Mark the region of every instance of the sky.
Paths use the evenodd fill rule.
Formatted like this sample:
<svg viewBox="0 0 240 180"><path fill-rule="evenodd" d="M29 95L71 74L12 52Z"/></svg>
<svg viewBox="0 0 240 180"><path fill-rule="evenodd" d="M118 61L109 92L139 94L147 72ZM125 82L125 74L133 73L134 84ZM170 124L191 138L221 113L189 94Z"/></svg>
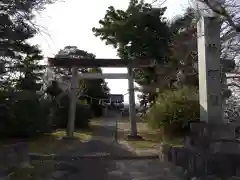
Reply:
<svg viewBox="0 0 240 180"><path fill-rule="evenodd" d="M36 22L41 28L41 33L31 40L32 43L39 44L45 57L52 57L62 48L68 45L76 46L80 49L85 50L96 55L97 58L117 58L116 50L112 47L107 45L93 34L92 29L94 27L98 27L98 21L103 18L108 7L113 6L118 9L126 9L130 0L93 0L89 1L85 0L66 0L48 6L44 11L37 15ZM178 15L182 14L189 3L188 0L168 0L163 4L168 7L165 16L170 19ZM125 94L128 90L128 84L127 80L122 79L118 80L106 80L111 90L111 94ZM103 73L125 73L128 71L124 68L103 68ZM128 103L128 96L126 95L123 100ZM137 93L136 91L136 102L137 100Z"/></svg>

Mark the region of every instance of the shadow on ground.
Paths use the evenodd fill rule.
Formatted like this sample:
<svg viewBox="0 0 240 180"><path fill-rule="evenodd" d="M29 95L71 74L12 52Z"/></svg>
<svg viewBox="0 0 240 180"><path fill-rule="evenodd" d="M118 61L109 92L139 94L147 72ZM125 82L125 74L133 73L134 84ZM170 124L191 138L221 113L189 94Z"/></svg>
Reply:
<svg viewBox="0 0 240 180"><path fill-rule="evenodd" d="M98 126L94 128L93 134L91 132L92 138L87 142L75 141L73 150L72 148L60 153L58 155L70 158L56 161L50 161L50 165L48 167L47 161L37 161L43 164L39 165L40 170L47 169L47 172L50 171L49 178L43 178L46 180L112 180L130 180L135 179L142 180L173 179L171 173L167 173L172 170L165 163L161 163L158 159L150 160L145 159L136 160L138 156L134 153L129 151L118 144L114 140L116 120L120 116L117 116L113 113L98 121ZM43 180L41 177L32 178L28 175L27 178L21 178L28 180L36 179ZM130 157L133 159L126 159L120 161L121 157ZM66 143L65 146L71 141L65 140L60 143ZM64 147L62 146L58 146L59 149ZM72 158L70 157L81 157L79 158ZM38 171L42 174L44 172Z"/></svg>
<svg viewBox="0 0 240 180"><path fill-rule="evenodd" d="M121 172L117 172L118 167L115 159L118 157L132 157L136 157L137 155L123 148L118 144L114 142L115 124L115 120L113 116L109 116L101 121L100 126L94 128L94 131L92 135L92 139L88 142L78 144L80 145L75 150L71 150L63 154L65 156L76 156L74 157L80 156L79 160L76 160L70 163L78 168L78 172L65 179L73 180L77 179L86 180L106 180L110 179L121 180L126 180L126 178L122 176ZM84 156L87 156L87 158L80 158Z"/></svg>

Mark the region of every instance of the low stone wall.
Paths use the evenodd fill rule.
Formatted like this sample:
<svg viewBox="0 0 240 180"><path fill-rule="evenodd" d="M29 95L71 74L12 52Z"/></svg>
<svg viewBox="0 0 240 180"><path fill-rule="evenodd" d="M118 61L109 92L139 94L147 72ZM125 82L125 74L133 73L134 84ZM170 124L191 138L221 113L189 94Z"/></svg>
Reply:
<svg viewBox="0 0 240 180"><path fill-rule="evenodd" d="M168 145L161 145L161 151L160 158L164 161L168 161L181 168L184 173L185 178L190 179L194 177L209 179L209 177L216 177L220 178L229 179L233 177L240 177L240 142L233 138L227 138L220 139L223 133L227 137L232 132L228 130L225 132L219 128L220 132L216 133L217 131L213 131L211 126L207 126L201 123L198 127L194 125L191 129L192 134L185 138L184 145L183 147L172 147ZM218 140L216 137L220 137Z"/></svg>
<svg viewBox="0 0 240 180"><path fill-rule="evenodd" d="M191 150L187 148L181 147L169 147L167 152L167 150L165 150L163 155L162 153L162 160L170 162L177 166L178 166L182 167L184 171L186 171L188 175L186 176L197 177L204 177L213 175L217 177L227 178L240 175L240 155L232 154L213 153L199 152Z"/></svg>
<svg viewBox="0 0 240 180"><path fill-rule="evenodd" d="M13 169L21 167L30 167L30 162L29 158L28 151L27 143L23 142L19 143L13 144L10 145L7 145L0 147L0 177L3 177L10 173Z"/></svg>

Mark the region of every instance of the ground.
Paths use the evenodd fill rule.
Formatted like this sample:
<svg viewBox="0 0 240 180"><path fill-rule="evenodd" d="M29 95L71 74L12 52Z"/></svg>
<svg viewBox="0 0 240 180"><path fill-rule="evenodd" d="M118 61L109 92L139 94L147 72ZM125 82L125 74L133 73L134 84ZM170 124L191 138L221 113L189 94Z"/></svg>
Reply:
<svg viewBox="0 0 240 180"><path fill-rule="evenodd" d="M26 180L31 180L35 179L40 180L102 180L142 180L177 179L175 168L169 164L161 161L156 157L152 159L146 157L142 158L132 151L128 150L120 144L114 141L116 125L115 121L118 117L111 115L96 122L99 125L94 129L91 140L84 142L79 142L78 146L62 153L61 156L67 156L78 157L73 160L57 161L42 161L40 164L38 160L33 162L35 166L41 169L41 172L36 172L36 167L24 174ZM22 175L22 170L11 176L11 180L17 180L16 176ZM47 168L47 174L42 170ZM26 179L26 173L28 174Z"/></svg>
<svg viewBox="0 0 240 180"><path fill-rule="evenodd" d="M120 143L137 152L140 154L147 152L151 154L155 154L158 153L160 147L160 143L166 143L172 146L182 146L183 144L183 138L175 138L177 137L172 138L166 137L162 131L163 130L158 130L149 128L147 123L139 118L138 117L137 125L137 129L138 133L142 138L142 140L134 141L125 141L125 137L129 134L130 134L130 124L128 118L119 118L119 119L117 124L119 144Z"/></svg>

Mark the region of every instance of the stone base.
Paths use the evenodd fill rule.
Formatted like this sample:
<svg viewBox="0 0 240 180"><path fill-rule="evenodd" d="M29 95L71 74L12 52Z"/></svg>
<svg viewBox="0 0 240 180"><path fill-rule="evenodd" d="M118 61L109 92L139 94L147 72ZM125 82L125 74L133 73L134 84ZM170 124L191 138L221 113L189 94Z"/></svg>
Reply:
<svg viewBox="0 0 240 180"><path fill-rule="evenodd" d="M237 140L234 135L235 134L235 130L233 126L228 124L224 125L213 124L209 124L202 122L191 124L191 132L189 136L185 138L184 145L183 147L163 147L162 153L165 158L162 159L172 162L175 165L179 166L185 169L192 176L197 177L201 177L211 175L218 177L223 177L227 179L233 176L237 176L240 177L240 141Z"/></svg>
<svg viewBox="0 0 240 180"><path fill-rule="evenodd" d="M185 148L196 149L203 151L207 151L210 153L231 154L239 154L240 156L240 141L236 140L235 135L235 128L233 125L229 124L210 124L202 122L197 122L199 123L192 123L191 126L191 132L190 136L185 138Z"/></svg>
<svg viewBox="0 0 240 180"><path fill-rule="evenodd" d="M125 139L128 141L140 141L144 140L141 136L137 135L133 136L132 135L128 135Z"/></svg>
<svg viewBox="0 0 240 180"><path fill-rule="evenodd" d="M239 155L240 158L240 142L236 140L221 141L221 140L219 141L215 141L210 144L210 149L209 149L211 152L212 153L226 154L231 155Z"/></svg>
<svg viewBox="0 0 240 180"><path fill-rule="evenodd" d="M210 140L220 140L218 139L226 140L230 140L235 139L235 126L230 124L211 124L203 122L194 122L196 123L191 123L190 127L192 136L202 137L206 137Z"/></svg>

